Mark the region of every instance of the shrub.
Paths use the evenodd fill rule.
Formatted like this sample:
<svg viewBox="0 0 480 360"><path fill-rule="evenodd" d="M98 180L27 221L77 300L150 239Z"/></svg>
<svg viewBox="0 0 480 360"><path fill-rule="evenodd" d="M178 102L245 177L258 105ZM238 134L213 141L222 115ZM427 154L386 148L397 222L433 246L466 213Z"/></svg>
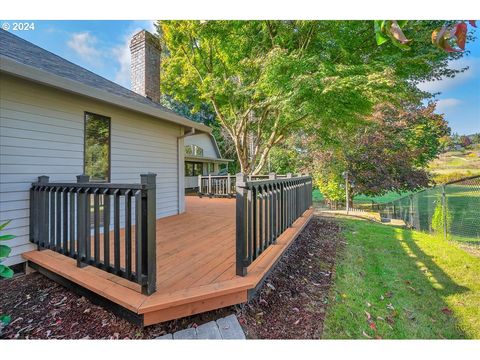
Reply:
<svg viewBox="0 0 480 360"><path fill-rule="evenodd" d="M1 264L9 255L11 251L11 249L9 246L0 244L0 277L5 278L11 278L13 275L13 270L9 267L5 265ZM10 316L6 315L0 315L0 322L6 325L10 322ZM4 234L6 235L0 235L0 241L6 241L14 239L16 237L13 235ZM0 225L0 231L3 231L10 222L11 221L7 221Z"/></svg>
<svg viewBox="0 0 480 360"><path fill-rule="evenodd" d="M452 221L452 217L451 213L448 208L448 204L445 208L446 213L444 218L444 209L441 198L437 196L436 206L433 213L432 218L432 222L431 227L435 234L439 235L443 234L445 222L446 222L447 231L451 227Z"/></svg>

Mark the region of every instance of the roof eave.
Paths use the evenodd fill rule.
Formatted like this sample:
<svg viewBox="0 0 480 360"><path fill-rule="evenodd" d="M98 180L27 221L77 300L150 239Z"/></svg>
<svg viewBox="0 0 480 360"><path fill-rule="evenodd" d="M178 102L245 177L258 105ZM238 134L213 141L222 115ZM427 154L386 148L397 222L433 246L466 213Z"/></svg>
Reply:
<svg viewBox="0 0 480 360"><path fill-rule="evenodd" d="M235 161L231 159L217 158L205 157L201 156L189 155L185 155L185 160L202 161L222 162L232 162Z"/></svg>
<svg viewBox="0 0 480 360"><path fill-rule="evenodd" d="M0 55L0 71L32 81L60 89L64 91L76 94L118 106L123 108L141 113L169 122L182 126L189 129L193 128L198 132L210 134L212 129L205 125L185 118L174 113L166 112L124 97L112 94L107 91L83 84L79 82L56 75L50 73L15 61L7 57Z"/></svg>

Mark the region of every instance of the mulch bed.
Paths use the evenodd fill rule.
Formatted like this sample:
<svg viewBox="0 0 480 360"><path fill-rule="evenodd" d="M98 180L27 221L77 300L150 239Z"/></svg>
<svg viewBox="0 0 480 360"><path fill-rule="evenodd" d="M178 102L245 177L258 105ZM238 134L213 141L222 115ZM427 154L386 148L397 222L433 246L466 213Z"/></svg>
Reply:
<svg viewBox="0 0 480 360"><path fill-rule="evenodd" d="M263 287L250 302L242 306L242 310L238 316L248 338L271 339L316 339L321 338L323 330L323 324L328 305L337 249L343 242L341 234L341 229L336 220L315 216L280 261L272 273L266 280Z"/></svg>
<svg viewBox="0 0 480 360"><path fill-rule="evenodd" d="M156 325L142 329L120 318L37 273L17 277L13 279L0 281L0 313L11 315L12 321L3 331L0 337L6 339L147 339L195 326L235 313L246 332L247 338L280 339L298 339L321 338L337 248L341 241L340 226L333 220L315 216L299 237L282 258L266 280L262 288L248 304L230 307Z"/></svg>

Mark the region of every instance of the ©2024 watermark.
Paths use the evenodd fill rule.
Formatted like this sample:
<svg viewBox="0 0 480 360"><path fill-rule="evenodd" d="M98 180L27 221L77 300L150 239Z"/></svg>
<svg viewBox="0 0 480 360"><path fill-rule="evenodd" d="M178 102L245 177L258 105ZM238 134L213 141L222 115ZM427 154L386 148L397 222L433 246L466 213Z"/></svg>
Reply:
<svg viewBox="0 0 480 360"><path fill-rule="evenodd" d="M30 21L1 21L1 27L3 30L10 31L34 31L35 29L35 23Z"/></svg>

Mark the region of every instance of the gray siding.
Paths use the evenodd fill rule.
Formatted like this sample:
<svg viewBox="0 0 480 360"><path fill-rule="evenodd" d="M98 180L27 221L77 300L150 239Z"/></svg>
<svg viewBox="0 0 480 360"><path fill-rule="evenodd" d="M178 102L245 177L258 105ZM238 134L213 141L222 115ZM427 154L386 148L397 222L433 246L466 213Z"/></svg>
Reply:
<svg viewBox="0 0 480 360"><path fill-rule="evenodd" d="M31 183L40 175L49 175L52 181L75 181L75 176L83 172L83 142L84 112L88 111L111 117L111 168L112 182L140 182L140 173L153 172L157 173L157 217L161 217L176 214L183 209L183 199L178 190L178 160L177 137L182 134L182 127L123 109L9 76L1 74L0 93L0 221L13 219L7 231L18 237L7 243L12 249L11 257L7 260L6 264L14 264L22 261L20 254L34 248L28 241L29 200L28 191Z"/></svg>
<svg viewBox="0 0 480 360"><path fill-rule="evenodd" d="M204 149L204 157L216 158L218 157L215 148L215 146L212 139L210 135L202 133L203 134L196 134L191 136L187 136L185 139L185 145L196 145Z"/></svg>

